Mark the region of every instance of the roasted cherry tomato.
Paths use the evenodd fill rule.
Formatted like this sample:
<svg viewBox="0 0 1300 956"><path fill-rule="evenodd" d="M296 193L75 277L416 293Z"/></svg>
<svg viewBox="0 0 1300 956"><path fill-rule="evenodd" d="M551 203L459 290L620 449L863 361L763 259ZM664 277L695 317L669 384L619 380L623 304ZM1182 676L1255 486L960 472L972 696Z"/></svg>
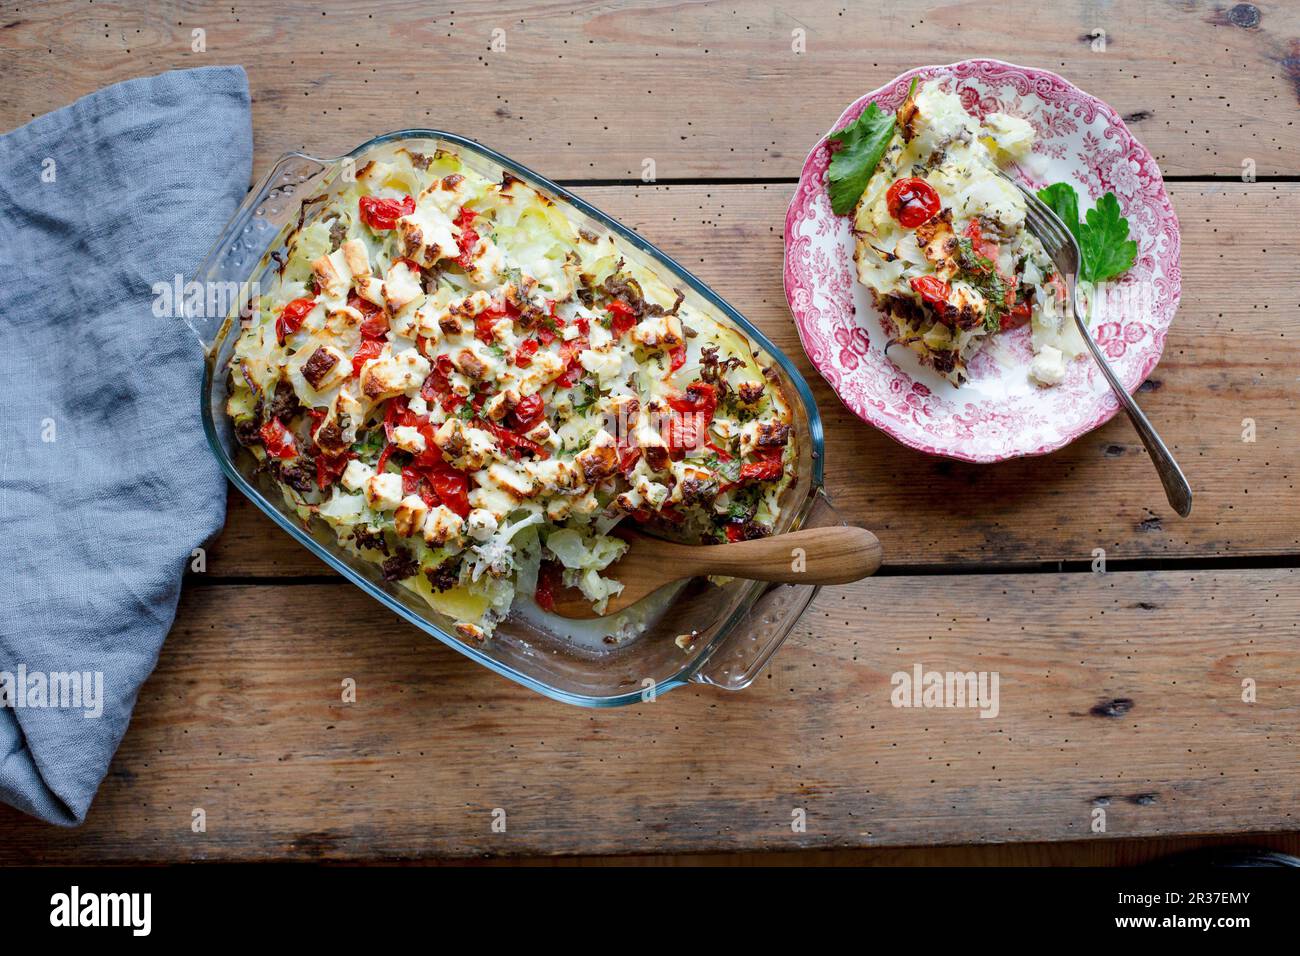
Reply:
<svg viewBox="0 0 1300 956"><path fill-rule="evenodd" d="M558 561L543 561L539 567L534 599L539 606L547 611L554 611L554 597L556 589L562 586L562 567Z"/></svg>
<svg viewBox="0 0 1300 956"><path fill-rule="evenodd" d="M741 466L739 478L740 482L751 481L761 481L774 480L781 477L783 470L782 463L778 460L767 460L756 462L747 463Z"/></svg>
<svg viewBox="0 0 1300 956"><path fill-rule="evenodd" d="M684 366L687 358L687 352L685 344L681 344L670 348L669 352L670 363L669 370L670 375Z"/></svg>
<svg viewBox="0 0 1300 956"><path fill-rule="evenodd" d="M943 319L949 308L947 301L950 294L950 287L946 283L931 274L910 279L911 288L919 294L924 302L928 305Z"/></svg>
<svg viewBox="0 0 1300 956"><path fill-rule="evenodd" d="M672 409L679 412L687 412L702 413L711 421L717 404L716 388L711 384L700 381L695 381L688 386L684 393L677 395L669 395L666 400Z"/></svg>
<svg viewBox="0 0 1300 956"><path fill-rule="evenodd" d="M515 460L519 460L525 450L538 459L548 459L550 455L549 451L541 445L513 432L501 425L491 422L485 422L479 427L486 427L495 437L503 449Z"/></svg>
<svg viewBox="0 0 1300 956"><path fill-rule="evenodd" d="M526 432L537 426L544 418L544 403L540 394L536 393L520 400L513 409L512 414L515 423L514 430L518 432Z"/></svg>
<svg viewBox="0 0 1300 956"><path fill-rule="evenodd" d="M621 300L616 299L605 305L612 318L611 331L616 338L633 328L637 323L636 315L630 306Z"/></svg>
<svg viewBox="0 0 1300 956"><path fill-rule="evenodd" d="M521 342L517 350L514 361L516 366L522 368L530 367L532 363L532 356L537 352L539 345L538 341L530 338Z"/></svg>
<svg viewBox="0 0 1300 956"><path fill-rule="evenodd" d="M382 311L376 311L363 319L360 329L363 339L370 340L385 340L390 328L388 315Z"/></svg>
<svg viewBox="0 0 1300 956"><path fill-rule="evenodd" d="M739 477L739 482L774 480L781 477L784 468L782 459L785 451L780 447L764 447L756 450L752 456L755 460L742 465Z"/></svg>
<svg viewBox="0 0 1300 956"><path fill-rule="evenodd" d="M642 452L640 448L630 444L619 443L617 447L619 470L625 477L630 477L631 473L641 456Z"/></svg>
<svg viewBox="0 0 1300 956"><path fill-rule="evenodd" d="M540 343L544 345L549 345L557 339L559 330L563 327L562 321L557 317L548 317L541 322L536 328L536 334Z"/></svg>
<svg viewBox="0 0 1300 956"><path fill-rule="evenodd" d="M1014 304L1008 313L1002 316L1000 322L1000 328L1004 330L1022 325L1029 321L1032 315L1032 303L1026 299Z"/></svg>
<svg viewBox="0 0 1300 956"><path fill-rule="evenodd" d="M582 351L589 349L589 340L584 336L580 336L562 343L559 352L560 358L566 362L566 369L560 376L555 379L556 386L562 388L570 388L580 380L585 370L578 359Z"/></svg>
<svg viewBox="0 0 1300 956"><path fill-rule="evenodd" d="M460 237L458 241L460 252L456 261L465 270L471 270L474 266L472 255L478 244L480 236L471 226L478 213L463 207L454 222L460 230Z"/></svg>
<svg viewBox="0 0 1300 956"><path fill-rule="evenodd" d="M914 229L928 221L940 212L941 202L936 191L924 180L916 178L906 178L895 181L890 187L887 193L887 207L890 214L903 228Z"/></svg>
<svg viewBox="0 0 1300 956"><path fill-rule="evenodd" d="M298 298L285 305L276 320L277 341L282 346L286 338L296 332L315 305L315 299Z"/></svg>
<svg viewBox="0 0 1300 956"><path fill-rule="evenodd" d="M387 199L369 196L361 197L359 201L359 212L361 220L373 230L379 231L395 229L397 219L412 214L415 210L415 200L408 195L399 200Z"/></svg>
<svg viewBox="0 0 1300 956"><path fill-rule="evenodd" d="M319 453L316 459L317 477L318 486L324 490L340 478L349 461L357 456L350 451L346 451L339 455L332 457Z"/></svg>
<svg viewBox="0 0 1300 956"><path fill-rule="evenodd" d="M298 456L294 437L278 418L271 418L260 430L260 434L264 448L270 456L282 460L290 460Z"/></svg>
<svg viewBox="0 0 1300 956"><path fill-rule="evenodd" d="M501 317L492 313L491 310L486 310L475 317L475 338L487 345L492 345L496 341L492 327Z"/></svg>
<svg viewBox="0 0 1300 956"><path fill-rule="evenodd" d="M978 220L972 219L965 230L965 236L971 240L974 251L996 263L1000 249L998 244L983 237Z"/></svg>
<svg viewBox="0 0 1300 956"><path fill-rule="evenodd" d="M429 475L428 480L441 503L462 518L467 517L471 509L468 499L468 479L466 475L444 464L442 469Z"/></svg>
<svg viewBox="0 0 1300 956"><path fill-rule="evenodd" d="M352 357L352 377L358 379L365 363L379 357L383 350L384 342L374 339L364 339Z"/></svg>
<svg viewBox="0 0 1300 956"><path fill-rule="evenodd" d="M661 426L660 433L671 454L680 457L683 453L697 450L705 446L708 423L704 415L694 412L679 413L673 415Z"/></svg>

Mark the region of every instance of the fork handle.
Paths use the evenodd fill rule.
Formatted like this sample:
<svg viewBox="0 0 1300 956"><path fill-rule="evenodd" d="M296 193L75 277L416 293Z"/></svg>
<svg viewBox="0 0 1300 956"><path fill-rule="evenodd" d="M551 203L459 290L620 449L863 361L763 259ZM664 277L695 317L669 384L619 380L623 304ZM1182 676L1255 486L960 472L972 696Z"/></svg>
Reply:
<svg viewBox="0 0 1300 956"><path fill-rule="evenodd" d="M1118 379L1085 324L1078 322L1086 343L1096 361L1124 408L1155 466L1163 486L1168 502L1181 517L1189 517L1192 507L1192 492L1189 484L1181 469L1170 451L1145 415Z"/></svg>

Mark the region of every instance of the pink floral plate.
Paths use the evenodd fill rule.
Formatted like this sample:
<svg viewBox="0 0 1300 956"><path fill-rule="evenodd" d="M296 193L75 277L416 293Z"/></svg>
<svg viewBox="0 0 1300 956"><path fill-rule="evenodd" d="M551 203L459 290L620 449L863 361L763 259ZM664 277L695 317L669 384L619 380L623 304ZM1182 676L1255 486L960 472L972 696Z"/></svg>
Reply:
<svg viewBox="0 0 1300 956"><path fill-rule="evenodd" d="M1053 388L1037 388L1026 375L1032 355L1028 326L999 334L969 363L970 381L958 388L921 364L910 350L895 346L886 356L887 338L866 288L856 281L850 217L833 215L825 181L830 153L825 136L809 153L785 222L784 288L807 356L848 408L898 441L923 452L979 463L1052 452L1109 420L1120 407L1095 362L1086 353L1069 364L1066 380ZM1091 328L1116 373L1132 393L1156 366L1180 298L1179 228L1157 164L1110 107L1051 72L987 59L914 69L851 104L832 129L839 129L873 103L891 112L903 101L912 78L940 80L976 117L999 111L1026 118L1037 132L1032 155L1010 172L1032 188L1062 180L1079 192L1081 213L1107 191L1115 193L1139 248L1136 264L1093 301Z"/></svg>

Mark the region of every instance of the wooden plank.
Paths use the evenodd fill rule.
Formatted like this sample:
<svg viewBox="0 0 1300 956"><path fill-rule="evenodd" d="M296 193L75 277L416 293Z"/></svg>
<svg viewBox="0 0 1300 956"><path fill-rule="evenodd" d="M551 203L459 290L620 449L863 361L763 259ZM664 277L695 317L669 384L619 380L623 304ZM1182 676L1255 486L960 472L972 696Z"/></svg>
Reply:
<svg viewBox="0 0 1300 956"><path fill-rule="evenodd" d="M190 587L156 672L141 694L132 725L84 828L60 832L0 809L5 861L422 858L604 853L701 852L1076 840L1294 829L1300 773L1300 678L1294 670L1300 576L1294 571L1184 572L883 578L822 592L768 672L743 693L688 686L642 705L610 711L582 710L550 702L480 668L341 585ZM998 716L983 720L972 710L891 707L891 675L917 665L940 671L995 671L1000 675ZM356 680L357 703L340 703L340 681ZM190 832L193 809L206 811L207 833ZM1105 809L1106 834L1089 831L1096 808ZM1241 701L1246 677L1257 685L1258 703ZM794 810L806 811L807 832L791 832ZM505 810L506 833L492 831L492 811Z"/></svg>
<svg viewBox="0 0 1300 956"><path fill-rule="evenodd" d="M1170 174L1240 177L1243 162L1253 158L1259 175L1300 173L1300 126L1294 122L1300 85L1300 9L1293 4L1262 4L1236 13L1208 0L1133 0L1115 5L1078 0L1008 6L1003 0L948 1L920 8L879 0L837 6L812 0L710 3L652 2L531 5L468 0L441 7L422 2L226 4L99 2L89 6L66 0L21 8L0 23L0 127L9 128L114 81L171 68L242 62L251 76L258 169L286 150L305 148L320 155L339 154L378 133L406 127L439 127L472 136L554 177L640 179L648 158L660 178L795 176L809 147L855 98L916 65L987 55L1055 70L1117 108ZM203 30L203 52L196 52L195 30ZM801 30L804 53L794 52Z"/></svg>
<svg viewBox="0 0 1300 956"><path fill-rule="evenodd" d="M1300 362L1295 276L1300 273L1300 253L1294 244L1267 241L1262 225L1300 219L1300 184L1261 183L1246 185L1173 184L1171 192L1182 223L1183 298L1165 353L1139 400L1186 468L1196 496L1194 515L1184 522L1169 511L1148 457L1123 416L1050 457L983 466L946 462L901 447L847 411L809 364L798 341L781 288L782 221L791 186L587 187L582 194L659 243L741 309L796 361L812 384L827 427L827 485L846 518L876 530L889 566L1003 566L1048 561L1091 561L1094 548L1104 548L1110 560L1295 554L1300 546L1293 516L1300 447L1294 439ZM322 573L326 569L236 494L232 496L226 531L213 547L207 571L214 575L297 575ZM1255 421L1256 442L1242 442L1243 419Z"/></svg>

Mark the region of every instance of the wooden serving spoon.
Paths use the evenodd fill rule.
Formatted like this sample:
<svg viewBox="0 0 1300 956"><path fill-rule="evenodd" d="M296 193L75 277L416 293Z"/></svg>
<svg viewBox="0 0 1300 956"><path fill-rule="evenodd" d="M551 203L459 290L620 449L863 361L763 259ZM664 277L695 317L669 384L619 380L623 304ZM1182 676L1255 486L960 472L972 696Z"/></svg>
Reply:
<svg viewBox="0 0 1300 956"><path fill-rule="evenodd" d="M604 615L595 614L588 600L575 588L558 588L554 594L554 613L562 617L580 619L607 616L617 613L671 582L703 575L721 575L771 582L816 585L849 583L873 574L881 565L881 546L874 534L860 527L838 525L814 528L759 539L707 546L682 544L629 532L623 533L630 546L624 556L600 573L625 584L622 592L610 598Z"/></svg>

